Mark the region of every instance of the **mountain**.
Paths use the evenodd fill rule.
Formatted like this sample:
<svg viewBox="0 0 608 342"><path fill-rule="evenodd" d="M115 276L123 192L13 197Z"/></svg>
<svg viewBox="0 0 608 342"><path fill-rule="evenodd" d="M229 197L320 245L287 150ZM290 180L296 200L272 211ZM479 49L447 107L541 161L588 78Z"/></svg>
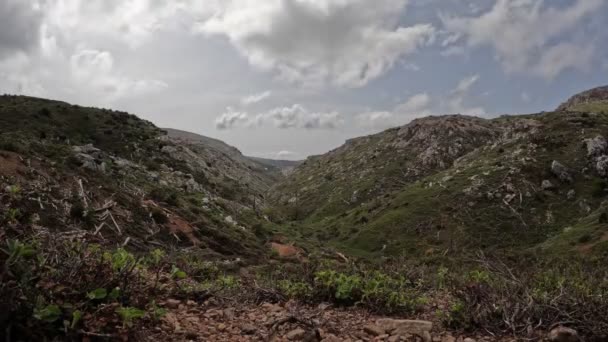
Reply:
<svg viewBox="0 0 608 342"><path fill-rule="evenodd" d="M406 125L376 134L347 141L344 145L324 155L308 158L270 192L279 220L290 222L292 235L313 246L329 246L362 256L383 255L421 257L427 256L472 254L478 251L513 254L535 250L545 254L583 252L604 255L608 249L608 226L604 223L608 150L608 120L603 87L575 96L557 111L528 115L506 116L490 119L453 115L417 119ZM583 109L594 107L592 112Z"/></svg>

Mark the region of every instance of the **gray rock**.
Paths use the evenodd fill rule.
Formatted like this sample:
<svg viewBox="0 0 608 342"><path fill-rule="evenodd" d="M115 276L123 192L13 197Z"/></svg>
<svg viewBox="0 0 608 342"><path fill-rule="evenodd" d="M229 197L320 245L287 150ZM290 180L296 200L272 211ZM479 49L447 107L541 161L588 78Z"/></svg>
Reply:
<svg viewBox="0 0 608 342"><path fill-rule="evenodd" d="M543 180L541 184L541 186L542 190L548 191L546 190L551 190L555 189L555 186L548 180Z"/></svg>
<svg viewBox="0 0 608 342"><path fill-rule="evenodd" d="M595 165L597 173L601 176L604 177L608 176L608 157L607 155L604 155L597 157L595 161Z"/></svg>
<svg viewBox="0 0 608 342"><path fill-rule="evenodd" d="M551 171L560 181L569 183L572 182L572 177L567 167L557 161L553 160L551 167Z"/></svg>
<svg viewBox="0 0 608 342"><path fill-rule="evenodd" d="M598 157L607 153L608 147L608 143L603 136L600 135L596 137L591 139L585 139L584 141L588 156L591 157Z"/></svg>
<svg viewBox="0 0 608 342"><path fill-rule="evenodd" d="M177 152L177 148L173 146L168 145L161 147L161 152L169 154L172 154Z"/></svg>
<svg viewBox="0 0 608 342"><path fill-rule="evenodd" d="M76 153L75 158L81 163L83 168L95 171L104 172L106 171L106 166L105 162L102 161L97 159L91 155L83 153Z"/></svg>
<svg viewBox="0 0 608 342"><path fill-rule="evenodd" d="M573 189L572 189L568 191L567 195L567 199L571 201L575 199L576 197L576 191Z"/></svg>

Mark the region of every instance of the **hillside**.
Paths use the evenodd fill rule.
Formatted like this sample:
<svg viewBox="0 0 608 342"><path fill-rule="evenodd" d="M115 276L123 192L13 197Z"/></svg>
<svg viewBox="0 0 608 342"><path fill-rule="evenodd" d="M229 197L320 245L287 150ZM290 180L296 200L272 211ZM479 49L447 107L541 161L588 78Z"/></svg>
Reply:
<svg viewBox="0 0 608 342"><path fill-rule="evenodd" d="M608 155L605 138L608 134L608 115L603 112L569 111L559 110L555 112L485 119L455 115L417 119L407 125L370 136L350 140L339 148L321 156L309 158L282 182L273 188L273 200L284 220L292 221L290 231L306 243L321 246L332 245L340 250L362 255L422 256L461 255L481 250L512 254L539 247L546 253L582 250L603 255L607 251L605 242L608 226L597 219L602 215L607 175L604 162ZM580 95L569 102L603 107L604 97ZM568 231L568 243L555 243L563 231Z"/></svg>
<svg viewBox="0 0 608 342"><path fill-rule="evenodd" d="M174 140L152 124L126 113L103 109L87 108L54 101L26 97L2 96L0 100L0 162L1 188L19 189L20 196L4 196L1 203L4 214L3 224L9 224L28 229L41 226L55 233L79 230L83 233L96 235L107 244L118 243L140 249L150 249L158 245L196 246L209 254L259 256L262 244L249 229L258 219L254 211L254 200L262 207L263 194L273 179L260 172L251 172L251 165L214 147L200 148Z"/></svg>

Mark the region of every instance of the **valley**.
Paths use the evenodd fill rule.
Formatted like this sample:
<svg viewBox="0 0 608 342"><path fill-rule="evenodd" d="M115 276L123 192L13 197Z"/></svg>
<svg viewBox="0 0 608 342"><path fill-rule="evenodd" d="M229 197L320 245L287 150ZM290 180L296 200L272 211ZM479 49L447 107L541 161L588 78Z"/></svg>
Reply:
<svg viewBox="0 0 608 342"><path fill-rule="evenodd" d="M556 341L604 341L608 335L608 273L604 266L608 249L608 86L577 94L554 111L487 118L459 115L430 116L372 135L350 139L333 151L298 162L248 157L224 142L189 132L163 128L125 112L72 105L57 101L14 95L0 96L0 306L0 325L7 340L121 340L232 341L436 341L447 342L545 340Z"/></svg>

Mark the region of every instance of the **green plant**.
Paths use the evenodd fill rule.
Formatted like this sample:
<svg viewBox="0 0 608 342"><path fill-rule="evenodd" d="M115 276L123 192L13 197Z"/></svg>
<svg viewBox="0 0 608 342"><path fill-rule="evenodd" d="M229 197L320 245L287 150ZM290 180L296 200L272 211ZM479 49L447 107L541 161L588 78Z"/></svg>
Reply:
<svg viewBox="0 0 608 342"><path fill-rule="evenodd" d="M236 277L232 276L220 276L216 281L218 285L219 288L224 289L235 289L239 287L240 286L240 282L239 281Z"/></svg>
<svg viewBox="0 0 608 342"><path fill-rule="evenodd" d="M101 300L106 298L108 294L106 289L104 288L99 288L88 293L87 296L90 300Z"/></svg>
<svg viewBox="0 0 608 342"><path fill-rule="evenodd" d="M19 209L13 208L8 208L5 213L4 218L8 223L17 223L19 219L21 216L21 212Z"/></svg>
<svg viewBox="0 0 608 342"><path fill-rule="evenodd" d="M82 317L82 312L78 310L77 310L72 313L72 318L70 326L71 329L74 329L78 323L79 323Z"/></svg>
<svg viewBox="0 0 608 342"><path fill-rule="evenodd" d="M123 325L130 327L132 326L134 321L137 319L143 318L145 316L146 312L140 309L139 309L132 307L121 307L116 310L123 322Z"/></svg>
<svg viewBox="0 0 608 342"><path fill-rule="evenodd" d="M157 302L153 300L150 304L150 308L153 320L157 321L161 319L162 317L166 315L167 311L166 309L160 307L155 303Z"/></svg>
<svg viewBox="0 0 608 342"><path fill-rule="evenodd" d="M184 279L188 276L187 275L184 271L180 270L177 266L173 265L172 264L171 273L171 277L177 279Z"/></svg>
<svg viewBox="0 0 608 342"><path fill-rule="evenodd" d="M37 319L48 323L52 323L56 321L61 317L62 313L60 308L56 305L52 304L41 308L35 308L33 316Z"/></svg>
<svg viewBox="0 0 608 342"><path fill-rule="evenodd" d="M133 268L139 263L133 255L122 248L118 248L114 253L108 252L104 252L104 259L110 262L112 267L116 271L121 272L130 268Z"/></svg>

